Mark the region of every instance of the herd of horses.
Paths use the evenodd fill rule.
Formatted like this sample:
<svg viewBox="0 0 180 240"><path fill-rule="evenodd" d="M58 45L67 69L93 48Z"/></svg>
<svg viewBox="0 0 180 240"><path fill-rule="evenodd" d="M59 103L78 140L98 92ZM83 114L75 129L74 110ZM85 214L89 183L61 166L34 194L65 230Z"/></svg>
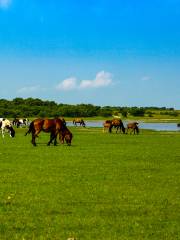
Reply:
<svg viewBox="0 0 180 240"><path fill-rule="evenodd" d="M20 119L18 118L14 118L12 121L12 125L17 127L17 128L25 126L28 126L30 122L29 119L25 118Z"/></svg>
<svg viewBox="0 0 180 240"><path fill-rule="evenodd" d="M51 144L57 145L57 139L59 136L59 140L63 145L65 141L67 143L66 144L70 146L72 141L73 135L67 126L66 122L64 118L56 118L52 119L44 118L38 118L30 122L29 120L25 119L19 120L21 119L14 119L13 121L7 120L9 119L0 118L0 126L2 134L3 139L5 135L6 130L9 133L10 137L15 137L15 133L14 126L18 127L17 128L21 126L21 125L28 126L28 130L25 134L25 137L27 134L31 134L32 138L31 142L35 147L36 145L36 139L42 131L46 133L50 133L50 138L47 144L48 146ZM133 134L138 134L139 132L138 122L134 122L128 123L126 129L121 119L113 119L111 120L106 120L103 124L103 131L104 133L106 129L109 133L111 133L113 128L114 128L116 129L116 133L121 132L126 135L130 130L130 134L135 133ZM77 125L85 127L86 125L83 119L73 119L73 123L76 127Z"/></svg>
<svg viewBox="0 0 180 240"><path fill-rule="evenodd" d="M112 132L112 128L115 128L117 134L118 130L124 134L126 133L127 134L130 130L130 134L134 133L135 134L139 134L139 131L138 122L134 122L128 123L126 129L121 119L113 119L111 120L106 120L103 124L103 132L105 132L106 128L110 134Z"/></svg>

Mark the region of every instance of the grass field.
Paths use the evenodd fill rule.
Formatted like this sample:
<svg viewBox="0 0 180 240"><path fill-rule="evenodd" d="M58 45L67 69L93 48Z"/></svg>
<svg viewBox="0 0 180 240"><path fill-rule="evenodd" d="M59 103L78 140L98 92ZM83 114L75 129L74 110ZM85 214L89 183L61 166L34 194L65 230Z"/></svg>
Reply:
<svg viewBox="0 0 180 240"><path fill-rule="evenodd" d="M46 144L49 138L48 134L41 133L37 141L37 147L33 147L30 141L30 135L24 137L25 129L17 129L14 140L7 135L4 139L0 138L0 239L25 239L33 239L37 240L50 239L65 240L71 237L80 240L107 240L165 239L169 240L180 239L180 132L165 132L141 131L139 135L128 135L103 133L102 129L91 128L71 127L74 136L72 146L61 145L48 147Z"/></svg>

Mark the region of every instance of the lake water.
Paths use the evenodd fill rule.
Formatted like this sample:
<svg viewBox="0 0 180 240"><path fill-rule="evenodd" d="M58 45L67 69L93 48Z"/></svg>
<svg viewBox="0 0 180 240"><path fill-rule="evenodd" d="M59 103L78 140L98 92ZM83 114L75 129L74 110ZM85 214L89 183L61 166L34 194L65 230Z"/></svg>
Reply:
<svg viewBox="0 0 180 240"><path fill-rule="evenodd" d="M177 123L149 123L139 122L139 128L142 129L146 129L160 131L180 131L180 127L177 127ZM103 127L103 122L105 121L85 121L87 127ZM73 126L72 122L67 122L67 126ZM127 121L123 121L123 122L126 128Z"/></svg>

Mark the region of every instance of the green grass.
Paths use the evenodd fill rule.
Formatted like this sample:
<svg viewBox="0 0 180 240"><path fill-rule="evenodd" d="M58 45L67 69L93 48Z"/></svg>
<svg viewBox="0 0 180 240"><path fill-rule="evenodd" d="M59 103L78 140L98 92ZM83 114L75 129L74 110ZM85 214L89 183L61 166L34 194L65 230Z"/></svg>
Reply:
<svg viewBox="0 0 180 240"><path fill-rule="evenodd" d="M48 134L41 133L37 141L37 147L32 147L30 135L24 136L25 129L17 129L14 140L7 135L4 139L0 138L0 239L33 239L37 240L46 239L52 239L65 240L71 237L83 240L101 239L105 240L128 239L165 239L169 240L180 239L180 146L180 132L165 132L141 131L139 135L128 135L103 133L102 129L91 128L71 127L74 136L71 148L65 145L52 146L45 146L49 138Z"/></svg>

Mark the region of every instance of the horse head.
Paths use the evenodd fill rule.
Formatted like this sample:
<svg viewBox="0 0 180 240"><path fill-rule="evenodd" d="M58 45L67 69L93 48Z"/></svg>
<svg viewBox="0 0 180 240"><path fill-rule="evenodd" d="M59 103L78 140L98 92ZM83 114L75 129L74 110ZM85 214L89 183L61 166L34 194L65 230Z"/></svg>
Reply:
<svg viewBox="0 0 180 240"><path fill-rule="evenodd" d="M11 137L15 137L15 131L12 126L9 127L10 135Z"/></svg>

